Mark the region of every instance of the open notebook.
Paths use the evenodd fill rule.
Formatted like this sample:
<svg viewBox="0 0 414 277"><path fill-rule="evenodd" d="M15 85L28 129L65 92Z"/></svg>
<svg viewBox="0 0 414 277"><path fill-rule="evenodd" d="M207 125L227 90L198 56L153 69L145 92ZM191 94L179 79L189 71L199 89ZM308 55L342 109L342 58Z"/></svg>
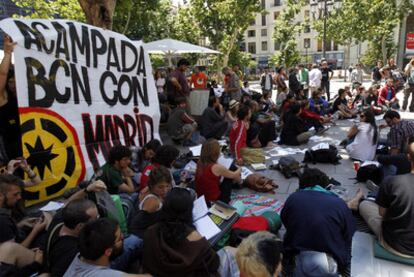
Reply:
<svg viewBox="0 0 414 277"><path fill-rule="evenodd" d="M204 195L195 200L194 202L193 213L193 217L194 225L199 233L203 236L208 240L221 232L221 230L212 220L208 214L209 211L206 203Z"/></svg>

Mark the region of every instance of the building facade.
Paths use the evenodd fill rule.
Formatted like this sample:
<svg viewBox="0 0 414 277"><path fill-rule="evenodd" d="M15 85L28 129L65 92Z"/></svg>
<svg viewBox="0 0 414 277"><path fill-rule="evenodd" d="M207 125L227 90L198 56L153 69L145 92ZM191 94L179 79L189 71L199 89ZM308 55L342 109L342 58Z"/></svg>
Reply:
<svg viewBox="0 0 414 277"><path fill-rule="evenodd" d="M254 60L258 62L259 67L263 67L268 65L269 59L281 46L273 40L273 36L276 20L285 7L282 0L261 0L262 7L266 10L266 14L257 14L254 22L249 26L244 35L244 39L242 43L242 49L247 52L251 53ZM318 39L318 33L310 26L302 32L296 35L298 49L302 55L302 63L310 63L319 62L322 57L322 52L323 44L321 39ZM326 48L326 58L333 67L338 68L346 67L350 64L356 64L366 49L366 44L351 45L349 52L349 57L344 57L348 50L344 47L333 42L328 42ZM302 22L307 18L312 18L310 5L306 5L296 17L296 22Z"/></svg>

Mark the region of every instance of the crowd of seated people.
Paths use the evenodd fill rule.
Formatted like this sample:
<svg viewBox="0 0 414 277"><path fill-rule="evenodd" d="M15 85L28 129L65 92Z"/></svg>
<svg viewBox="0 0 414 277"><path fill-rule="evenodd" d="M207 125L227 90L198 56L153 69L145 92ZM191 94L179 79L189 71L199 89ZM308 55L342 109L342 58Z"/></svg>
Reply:
<svg viewBox="0 0 414 277"><path fill-rule="evenodd" d="M414 210L414 196L410 187L414 180L414 123L403 119L395 109L399 107L393 79L389 78L383 88L376 84L366 90L362 85L352 90L340 89L337 98L329 102L329 72L326 79L316 64L310 73L304 66L289 69L279 68L276 75L267 70L263 80L263 94L252 93L247 84L241 89L242 73L236 68L225 68L224 98L210 95L208 105L198 120L189 113L188 100L192 84L196 89L206 88L206 76L197 69L192 83L186 84L184 73L189 64L186 60L179 60L178 68L169 75L165 89L160 81L158 85L160 94L167 93L171 107L166 124L167 133L176 145L193 146L195 134L199 131L205 139L198 157L191 186L184 188L174 171L174 164L180 155L179 147L152 140L140 148L115 145L110 149L106 163L96 170L96 178L64 199L63 207L53 213L41 213L32 218L17 212L24 188L39 184L42 180L15 148L0 149L1 159L7 154L6 170L0 177L0 276L30 276L37 273L46 276L200 276L280 276L283 270L297 276L336 276L349 269L351 241L356 228L352 211L359 211L384 248L398 256L412 258L414 254L412 214ZM209 205L217 201L231 203L232 190L242 182L242 165L252 163L252 156L263 156L263 148L272 148L277 143L284 145L304 145L314 135L327 130L326 125L342 119L358 120L349 130L344 145L351 159L362 162L376 160L383 166L385 177L381 183L375 184L377 193L375 201L364 199L361 190L347 203L329 190L330 181L327 175L318 169L305 168L299 179L299 189L288 197L281 212L281 219L287 231L282 239L268 232L256 232L244 238L234 249L222 248L218 252L194 225L193 208L196 197L204 196ZM14 76L10 74L10 40L6 39L5 58L0 66L0 106L3 114L15 102L12 83ZM100 194L119 196L133 204L131 217L126 219L128 232L122 232L121 222L116 221L96 197ZM230 151L234 162L228 168L219 162L222 150L218 140L229 136ZM377 126L375 116L385 111L383 118L390 130L386 140L380 138L379 130L386 126ZM1 124L1 134L5 145L17 143L4 134L4 128L15 128ZM390 150L387 154L377 155L377 147L381 144ZM278 91L276 104L272 98L272 90L275 86ZM311 98L305 97L305 87L311 89ZM233 274L224 274L226 265ZM330 71L324 62L323 71ZM203 76L200 82L197 76Z"/></svg>

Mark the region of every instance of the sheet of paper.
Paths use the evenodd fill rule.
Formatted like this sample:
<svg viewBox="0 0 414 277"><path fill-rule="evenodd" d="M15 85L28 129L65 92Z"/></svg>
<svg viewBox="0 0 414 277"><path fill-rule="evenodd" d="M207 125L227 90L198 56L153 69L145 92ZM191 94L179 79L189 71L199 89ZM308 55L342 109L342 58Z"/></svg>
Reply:
<svg viewBox="0 0 414 277"><path fill-rule="evenodd" d="M189 146L189 150L193 153L193 156L200 156L201 152L202 145L201 144L196 146L190 147Z"/></svg>
<svg viewBox="0 0 414 277"><path fill-rule="evenodd" d="M264 170L266 169L266 165L262 163L254 163L256 164L251 164L252 168L255 170Z"/></svg>
<svg viewBox="0 0 414 277"><path fill-rule="evenodd" d="M55 211L60 209L64 204L64 203L57 202L53 201L50 201L49 203L41 208L40 207L40 211L45 211L43 212L51 211Z"/></svg>
<svg viewBox="0 0 414 277"><path fill-rule="evenodd" d="M232 163L233 163L233 159L231 158L227 158L222 155L221 154L217 162L217 163L222 165L228 169L229 169Z"/></svg>
<svg viewBox="0 0 414 277"><path fill-rule="evenodd" d="M198 232L208 240L221 232L220 228L213 222L209 216L204 216L195 222L194 224Z"/></svg>
<svg viewBox="0 0 414 277"><path fill-rule="evenodd" d="M254 173L246 167L241 167L241 177L243 180L247 178L250 175Z"/></svg>
<svg viewBox="0 0 414 277"><path fill-rule="evenodd" d="M377 167L381 166L380 165L380 163L376 161L366 161L362 163L361 166L361 167L371 165L375 165Z"/></svg>
<svg viewBox="0 0 414 277"><path fill-rule="evenodd" d="M325 149L329 149L329 144L327 143L320 143L316 145L311 148L313 151Z"/></svg>
<svg viewBox="0 0 414 277"><path fill-rule="evenodd" d="M204 195L203 195L194 201L193 209L192 214L193 212L193 221L196 221L207 214L208 213L208 209Z"/></svg>
<svg viewBox="0 0 414 277"><path fill-rule="evenodd" d="M197 168L197 164L192 160L184 167L184 171L185 170L189 172L195 173Z"/></svg>

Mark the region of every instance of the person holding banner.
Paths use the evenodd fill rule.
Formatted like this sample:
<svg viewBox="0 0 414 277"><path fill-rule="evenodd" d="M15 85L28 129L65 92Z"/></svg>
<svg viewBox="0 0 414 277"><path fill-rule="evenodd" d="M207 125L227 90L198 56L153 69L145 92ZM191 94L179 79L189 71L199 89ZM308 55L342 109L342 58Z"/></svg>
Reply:
<svg viewBox="0 0 414 277"><path fill-rule="evenodd" d="M17 44L13 42L9 36L4 36L4 57L0 65L0 143L4 143L4 148L7 155L6 161L22 156L21 143L21 137L19 117L17 105L16 89L15 82L14 71L11 64L13 48Z"/></svg>

